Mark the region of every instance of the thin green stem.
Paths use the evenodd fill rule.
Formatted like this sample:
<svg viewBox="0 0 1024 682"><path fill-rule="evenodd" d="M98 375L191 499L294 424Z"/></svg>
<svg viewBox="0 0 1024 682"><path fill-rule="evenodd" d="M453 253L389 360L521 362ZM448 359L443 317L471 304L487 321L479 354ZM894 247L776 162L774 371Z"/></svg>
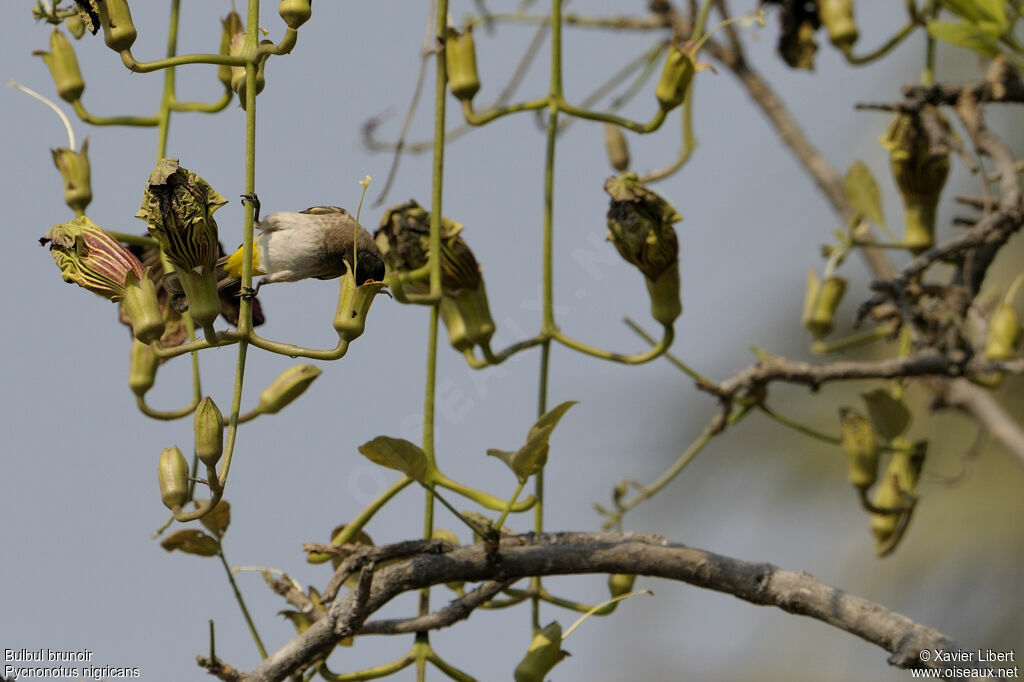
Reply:
<svg viewBox="0 0 1024 682"><path fill-rule="evenodd" d="M757 406L762 412L779 423L803 434L834 445L839 445L841 442L841 438L837 436L832 436L813 429L780 414L762 403Z"/></svg>
<svg viewBox="0 0 1024 682"><path fill-rule="evenodd" d="M543 109L548 105L548 98L544 97L516 104L502 106L478 112L473 109L471 102L467 100L462 102L462 113L467 123L473 126L482 126L506 115Z"/></svg>
<svg viewBox="0 0 1024 682"><path fill-rule="evenodd" d="M140 395L136 399L138 409L146 416L158 420L167 421L171 421L183 418L193 413L199 400L194 398L190 404L182 408L176 410L166 411L162 411L151 408L145 401L145 397Z"/></svg>
<svg viewBox="0 0 1024 682"><path fill-rule="evenodd" d="M886 338L892 334L892 329L883 326L850 335L846 337L830 342L826 342L821 339L815 340L810 347L813 353L820 354L836 353L850 348L868 344L878 340Z"/></svg>
<svg viewBox="0 0 1024 682"><path fill-rule="evenodd" d="M414 481L410 477L404 477L393 484L364 509L346 525L344 529L337 537L332 539L331 545L339 546L350 542L365 526L384 505Z"/></svg>
<svg viewBox="0 0 1024 682"><path fill-rule="evenodd" d="M219 548L217 555L223 565L225 572L243 616L256 646L262 658L266 659L268 655L266 650L255 626L223 552L222 548Z"/></svg>
<svg viewBox="0 0 1024 682"><path fill-rule="evenodd" d="M711 8L715 0L704 0L700 7L695 21L693 30L691 34L690 41L695 42L701 39L704 35Z"/></svg>
<svg viewBox="0 0 1024 682"><path fill-rule="evenodd" d="M463 484L449 478L439 471L435 475L433 483L472 500L484 508L494 511L501 511L505 508L507 501ZM528 510L535 505L536 499L533 495L516 503L512 508L512 513L520 513Z"/></svg>
<svg viewBox="0 0 1024 682"><path fill-rule="evenodd" d="M243 56L237 56L214 54L192 54L177 56L149 62L138 62L133 56L130 50L126 50L121 53L122 61L127 68L136 73L148 73L163 69L169 69L177 66L201 64L218 65L224 65L240 67L250 64L249 60Z"/></svg>
<svg viewBox="0 0 1024 682"><path fill-rule="evenodd" d="M431 649L427 655L426 660L450 678L459 682L476 682L476 679L464 672L456 668L442 659L438 654Z"/></svg>
<svg viewBox="0 0 1024 682"><path fill-rule="evenodd" d="M911 20L886 42L872 52L860 56L852 54L852 46L843 50L843 54L847 62L852 65L858 66L868 64L879 59L887 54L909 36L918 25L917 20Z"/></svg>
<svg viewBox="0 0 1024 682"><path fill-rule="evenodd" d="M166 69L164 73L164 81L160 104L157 116L158 126L157 161L167 156L167 145L172 108L172 104L175 99L176 70L172 67ZM180 0L172 0L168 28L166 55L169 59L176 55L180 8Z"/></svg>
<svg viewBox="0 0 1024 682"><path fill-rule="evenodd" d="M633 355L624 355L594 347L573 339L556 328L553 333L553 339L574 350L605 360L630 365L644 364L653 360L664 354L671 345L674 338L674 328L670 325L664 325L662 339L646 352Z"/></svg>
<svg viewBox="0 0 1024 682"><path fill-rule="evenodd" d="M638 133L645 134L658 130L663 123L668 112L660 107L651 120L646 123L639 123L610 113L598 112L576 107L567 102L560 94L556 99L556 105L559 110L569 115L584 119L614 124Z"/></svg>
<svg viewBox="0 0 1024 682"><path fill-rule="evenodd" d="M144 247L150 247L155 248L160 245L154 238L150 237L113 231L107 231L117 240L123 243L133 245Z"/></svg>
<svg viewBox="0 0 1024 682"><path fill-rule="evenodd" d="M666 351L663 355L669 362L696 381L707 384L713 384L714 382L687 364L670 352ZM647 342L654 345L658 342L636 323L628 317L623 319L627 326Z"/></svg>
<svg viewBox="0 0 1024 682"><path fill-rule="evenodd" d="M429 496L436 499L474 533L485 538L489 535L488 529L483 527L471 520L467 518L461 513L439 493L433 488L429 486L425 486ZM433 525L431 524L430 531L430 535L426 535L427 539L433 536ZM500 532L500 525L495 525L497 532Z"/></svg>
<svg viewBox="0 0 1024 682"><path fill-rule="evenodd" d="M153 127L159 125L159 118L156 116L97 116L88 112L79 99L71 104L77 116L83 121L92 125L101 126L116 126Z"/></svg>
<svg viewBox="0 0 1024 682"><path fill-rule="evenodd" d="M392 662L366 669L349 673L339 674L333 673L324 662L319 666L318 673L322 678L331 682L360 682L366 680L378 679L392 675L404 669L415 662L416 658L411 652Z"/></svg>
<svg viewBox="0 0 1024 682"><path fill-rule="evenodd" d="M528 479L520 480L512 496L509 500L507 505L494 525L496 529L500 530L504 523L514 504L517 500L523 489Z"/></svg>
<svg viewBox="0 0 1024 682"><path fill-rule="evenodd" d="M595 607L587 604L566 599L552 595L546 589L542 589L539 593L534 593L532 589L524 590L510 588L503 591L512 597L521 601L527 598L531 598L536 594L542 601L571 610L583 613L591 612ZM614 612L616 603L612 603L599 607L592 615L604 616Z"/></svg>
<svg viewBox="0 0 1024 682"><path fill-rule="evenodd" d="M691 83L688 89L682 106L681 123L682 148L674 162L666 167L649 172L641 177L641 181L645 183L655 182L666 178L674 174L685 165L691 156L696 146L692 123L693 95L695 83Z"/></svg>
<svg viewBox="0 0 1024 682"><path fill-rule="evenodd" d="M254 346L266 351L295 358L300 357L325 361L341 359L347 352L349 344L344 338L340 339L336 347L332 349L312 349L290 344L268 340L252 332L249 336L249 342Z"/></svg>
<svg viewBox="0 0 1024 682"><path fill-rule="evenodd" d="M209 113L216 113L225 109L231 103L234 93L230 88L226 88L220 99L212 103L200 102L180 102L176 100L171 104L172 111L186 112Z"/></svg>

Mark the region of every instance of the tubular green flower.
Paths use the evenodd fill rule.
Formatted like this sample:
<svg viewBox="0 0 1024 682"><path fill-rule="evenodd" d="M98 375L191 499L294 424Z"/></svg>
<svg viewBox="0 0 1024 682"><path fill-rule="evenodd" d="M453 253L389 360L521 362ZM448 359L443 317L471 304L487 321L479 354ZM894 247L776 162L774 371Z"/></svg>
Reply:
<svg viewBox="0 0 1024 682"><path fill-rule="evenodd" d="M59 29L54 28L50 36L49 52L37 51L32 54L42 58L49 69L54 80L59 97L72 104L79 99L84 91L85 86L74 50L68 40Z"/></svg>
<svg viewBox="0 0 1024 682"><path fill-rule="evenodd" d="M446 51L446 65L450 90L455 97L461 101L470 101L480 89L481 85L477 70L475 47L471 26L461 33L450 27L447 32Z"/></svg>
<svg viewBox="0 0 1024 682"><path fill-rule="evenodd" d="M54 164L62 176L64 187L64 202L78 215L82 215L93 198L91 187L91 171L88 156L88 139L86 138L77 152L66 148L58 148L51 151Z"/></svg>
<svg viewBox="0 0 1024 682"><path fill-rule="evenodd" d="M74 220L53 226L40 241L41 246L50 243L50 252L61 271L62 278L67 282L76 284L113 301L120 301L130 320L135 337L144 343L150 343L160 338L164 330L164 321L159 308L155 288L151 279L145 275L140 261L110 234L83 215Z"/></svg>

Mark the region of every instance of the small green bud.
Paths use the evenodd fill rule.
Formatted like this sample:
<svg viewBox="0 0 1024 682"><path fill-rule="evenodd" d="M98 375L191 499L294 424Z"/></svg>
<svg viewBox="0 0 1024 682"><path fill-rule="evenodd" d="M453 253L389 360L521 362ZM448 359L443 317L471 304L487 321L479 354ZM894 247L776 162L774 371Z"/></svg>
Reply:
<svg viewBox="0 0 1024 682"><path fill-rule="evenodd" d="M133 338L130 354L129 386L134 394L141 397L153 387L159 363L158 359L151 346Z"/></svg>
<svg viewBox="0 0 1024 682"><path fill-rule="evenodd" d="M842 50L849 50L858 39L859 33L854 18L853 4L852 0L818 0L819 17L826 28L833 45Z"/></svg>
<svg viewBox="0 0 1024 682"><path fill-rule="evenodd" d="M475 45L471 26L461 33L450 27L447 32L447 40L445 45L446 55L446 63L449 86L453 95L461 101L470 101L480 89L481 85L477 71Z"/></svg>
<svg viewBox="0 0 1024 682"><path fill-rule="evenodd" d="M34 55L42 57L50 71L55 83L57 91L60 97L71 104L78 101L86 88L73 47L68 40L59 29L53 28L50 39L49 52L35 51Z"/></svg>
<svg viewBox="0 0 1024 682"><path fill-rule="evenodd" d="M628 146L625 136L620 127L609 123L605 123L604 128L605 142L607 154L610 162L613 168L620 173L625 171L629 167L630 157Z"/></svg>
<svg viewBox="0 0 1024 682"><path fill-rule="evenodd" d="M158 468L158 480L163 504L172 510L180 509L187 501L189 468L187 461L179 448L175 446L163 450L160 456Z"/></svg>
<svg viewBox="0 0 1024 682"><path fill-rule="evenodd" d="M562 660L569 654L561 649L562 633L560 625L556 620L535 634L526 655L514 670L514 682L544 682L548 673Z"/></svg>
<svg viewBox="0 0 1024 682"><path fill-rule="evenodd" d="M865 491L873 485L877 478L879 463L879 449L877 436L871 422L859 412L850 408L840 408L841 428L841 448L847 460L849 482L854 486Z"/></svg>
<svg viewBox="0 0 1024 682"><path fill-rule="evenodd" d="M219 54L224 55L231 55L232 40L234 36L240 34L244 35L244 27L240 17L237 12L233 11L221 20L222 28L221 41L219 50ZM232 80L233 68L228 65L219 65L217 72L218 79L223 83L224 87L233 89ZM242 41L244 44L244 37Z"/></svg>
<svg viewBox="0 0 1024 682"><path fill-rule="evenodd" d="M108 47L118 52L129 50L137 39L137 32L132 20L127 0L95 0L94 4L104 32L104 40Z"/></svg>
<svg viewBox="0 0 1024 682"><path fill-rule="evenodd" d="M662 109L666 111L673 109L684 101L687 92L697 69L695 56L685 49L676 44L671 44L668 51L661 76L655 90L655 95Z"/></svg>
<svg viewBox="0 0 1024 682"><path fill-rule="evenodd" d="M62 176L64 188L64 202L78 215L83 215L87 207L91 202L93 197L91 187L91 169L88 157L88 139L86 138L77 152L66 148L58 148L51 151L54 164Z"/></svg>
<svg viewBox="0 0 1024 682"><path fill-rule="evenodd" d="M164 331L164 320L159 308L154 283L144 273L140 261L110 234L83 215L71 221L54 225L40 241L41 245L49 244L51 254L60 269L64 281L76 284L110 300L122 302L122 309L129 318L135 337L144 343L150 343L160 338Z"/></svg>
<svg viewBox="0 0 1024 682"><path fill-rule="evenodd" d="M991 361L1006 360L1015 356L1020 345L1021 339L1021 328L1018 316L1013 306L1005 302L1000 304L991 317L989 321L984 352L986 359Z"/></svg>
<svg viewBox="0 0 1024 682"><path fill-rule="evenodd" d="M231 66L231 87L238 94L240 107L244 110L246 106L246 66ZM236 34L231 38L230 53L235 56L242 54L246 37L244 31ZM264 90L266 83L265 75L266 57L258 63L256 75L256 96ZM272 44L272 41L261 41L260 45Z"/></svg>
<svg viewBox="0 0 1024 682"><path fill-rule="evenodd" d="M303 24L311 18L311 0L280 0L278 11L290 29L297 29Z"/></svg>
<svg viewBox="0 0 1024 682"><path fill-rule="evenodd" d="M802 320L803 325L816 339L820 339L828 335L833 329L835 312L842 299L846 289L846 282L844 278L831 276L823 282L819 281L815 272L808 268L807 285Z"/></svg>
<svg viewBox="0 0 1024 682"><path fill-rule="evenodd" d="M636 578L636 574L610 574L608 577L608 587L611 597L618 597L627 594L633 590L634 585Z"/></svg>
<svg viewBox="0 0 1024 682"><path fill-rule="evenodd" d="M261 393L258 404L259 413L274 414L281 410L301 395L322 372L319 368L309 364L293 366L284 372Z"/></svg>
<svg viewBox="0 0 1024 682"><path fill-rule="evenodd" d="M68 16L65 19L66 26L75 39L81 39L84 35L87 28L85 22L80 14L76 13Z"/></svg>
<svg viewBox="0 0 1024 682"><path fill-rule="evenodd" d="M194 413L194 426L195 452L199 459L208 467L215 467L223 452L223 416L211 397L206 396L199 403Z"/></svg>
<svg viewBox="0 0 1024 682"><path fill-rule="evenodd" d="M933 146L917 114L903 113L896 115L879 143L890 152L890 163L905 209L905 227L904 242L912 253L916 254L933 247L936 222L936 211L940 196L950 170L949 154L944 145ZM952 136L948 124L942 116L936 112L936 117L943 128Z"/></svg>

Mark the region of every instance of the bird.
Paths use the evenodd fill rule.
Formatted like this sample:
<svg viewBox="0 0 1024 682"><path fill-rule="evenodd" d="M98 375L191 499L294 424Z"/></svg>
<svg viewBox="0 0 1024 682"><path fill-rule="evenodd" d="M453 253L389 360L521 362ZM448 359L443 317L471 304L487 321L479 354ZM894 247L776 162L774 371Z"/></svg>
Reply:
<svg viewBox="0 0 1024 682"><path fill-rule="evenodd" d="M252 270L254 274L264 276L257 287L275 282L292 282L310 278L326 280L337 278L353 267L357 286L370 281L383 281L385 274L384 261L372 236L345 209L334 206L315 206L299 212L276 212L259 219L259 200L253 195L243 195L243 202L250 201L255 207L254 225L258 233L254 241ZM217 284L239 280L242 274L243 251L240 246L234 253L222 259L218 264L224 275Z"/></svg>

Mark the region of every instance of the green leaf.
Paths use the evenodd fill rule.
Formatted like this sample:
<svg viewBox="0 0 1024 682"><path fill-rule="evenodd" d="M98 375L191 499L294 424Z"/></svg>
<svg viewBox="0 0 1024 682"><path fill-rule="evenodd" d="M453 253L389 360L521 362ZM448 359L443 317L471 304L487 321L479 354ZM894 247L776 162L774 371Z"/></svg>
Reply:
<svg viewBox="0 0 1024 682"><path fill-rule="evenodd" d="M983 25L988 24L995 30L996 35L1003 33L1008 27L1008 23L1003 0L940 0L940 4L945 8L964 19L968 23L977 25L986 29L990 28Z"/></svg>
<svg viewBox="0 0 1024 682"><path fill-rule="evenodd" d="M928 21L927 30L932 37L955 46L966 48L988 57L994 57L999 55L1001 51L997 39L997 35L982 29L981 25L958 22Z"/></svg>
<svg viewBox="0 0 1024 682"><path fill-rule="evenodd" d="M364 444L358 448L359 452L375 463L385 467L397 470L421 484L425 483L430 466L426 455L420 447L405 439L398 439L385 436L380 436Z"/></svg>
<svg viewBox="0 0 1024 682"><path fill-rule="evenodd" d="M880 190L873 176L864 162L857 160L849 167L844 180L844 187L845 193L852 207L866 219L878 225L884 225L884 219L881 202Z"/></svg>
<svg viewBox="0 0 1024 682"><path fill-rule="evenodd" d="M541 416L531 428L528 434L526 443L517 451L506 451L495 449L488 449L487 454L501 459L510 468L520 481L524 481L530 476L539 472L546 465L549 448L549 440L552 432L564 415L578 401L565 401Z"/></svg>
<svg viewBox="0 0 1024 682"><path fill-rule="evenodd" d="M895 400L887 389L878 389L862 395L867 407L872 422L876 430L884 439L891 441L902 434L908 426L911 420L911 414L901 400Z"/></svg>
<svg viewBox="0 0 1024 682"><path fill-rule="evenodd" d="M177 550L182 552L199 556L216 556L219 551L219 541L198 529L183 529L166 538L161 542L161 546L168 552Z"/></svg>
<svg viewBox="0 0 1024 682"><path fill-rule="evenodd" d="M230 505L227 501L222 499L212 511L199 519L202 525L219 538L223 537L231 521L231 510ZM197 509L200 504L196 503Z"/></svg>

